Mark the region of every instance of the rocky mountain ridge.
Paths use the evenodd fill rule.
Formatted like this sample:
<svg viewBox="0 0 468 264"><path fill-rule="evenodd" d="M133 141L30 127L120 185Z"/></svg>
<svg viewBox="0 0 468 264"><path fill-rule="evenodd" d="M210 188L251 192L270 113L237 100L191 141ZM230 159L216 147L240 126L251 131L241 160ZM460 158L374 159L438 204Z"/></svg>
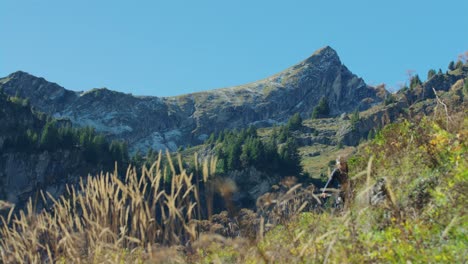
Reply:
<svg viewBox="0 0 468 264"><path fill-rule="evenodd" d="M336 52L328 46L315 52L312 56L298 64L268 78L245 85L171 97L135 96L105 89L95 89L85 92L76 92L70 91L56 84L23 72L16 72L0 80L0 86L7 94L29 99L32 106L56 118L69 119L75 126L91 126L112 138L125 139L134 150L165 149L175 150L180 146L199 144L212 133L227 129L242 128L250 125L265 126L283 122L296 112L300 113L303 117L308 117L321 98L325 96L328 100L332 116L357 109L364 110L381 101L387 95L387 91L366 85L364 81L349 71L341 62Z"/></svg>

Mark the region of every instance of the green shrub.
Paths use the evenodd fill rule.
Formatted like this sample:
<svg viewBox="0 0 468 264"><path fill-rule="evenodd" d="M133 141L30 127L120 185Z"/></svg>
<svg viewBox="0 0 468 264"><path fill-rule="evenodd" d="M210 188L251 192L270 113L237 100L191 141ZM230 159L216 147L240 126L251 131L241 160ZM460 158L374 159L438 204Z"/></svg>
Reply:
<svg viewBox="0 0 468 264"><path fill-rule="evenodd" d="M290 131L300 130L302 127L302 121L303 121L299 113L296 113L288 120L287 127Z"/></svg>
<svg viewBox="0 0 468 264"><path fill-rule="evenodd" d="M322 118L328 117L330 112L329 103L328 105L328 100L326 97L322 97L319 102L317 106L313 108L312 117L313 119Z"/></svg>
<svg viewBox="0 0 468 264"><path fill-rule="evenodd" d="M359 111L357 108L351 115L350 122L353 130L356 130L357 128L357 124L358 124L360 120Z"/></svg>

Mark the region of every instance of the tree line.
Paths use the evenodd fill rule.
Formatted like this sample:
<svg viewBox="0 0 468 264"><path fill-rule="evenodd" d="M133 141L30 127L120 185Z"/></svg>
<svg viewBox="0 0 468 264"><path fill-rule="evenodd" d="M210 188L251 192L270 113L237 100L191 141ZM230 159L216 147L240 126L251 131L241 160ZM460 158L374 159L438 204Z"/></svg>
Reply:
<svg viewBox="0 0 468 264"><path fill-rule="evenodd" d="M256 128L250 127L245 129L228 131L227 130L220 132L216 137L213 133L205 143L210 144L214 146L214 151L219 159L218 172L223 174L231 171L242 170L253 167L260 171L270 174L291 175L298 175L302 172L301 161L296 140L291 133L296 130L299 130L302 126L302 119L299 114L296 114L289 119L288 123L280 127L275 127L271 136L267 139L263 139L259 136Z"/></svg>
<svg viewBox="0 0 468 264"><path fill-rule="evenodd" d="M124 141L108 141L105 136L95 131L95 129L90 127L78 128L73 127L68 123L65 124L49 117L45 117L44 113L37 113L32 110L27 100L15 96L10 98L0 91L0 99L5 107L11 107L14 116L9 118L16 118L14 127L9 128L15 130L11 133L8 132L1 148L5 151L10 150L25 152L68 150L80 150L85 161L97 164L111 164L115 161L122 163L128 163L129 160L128 147ZM33 119L37 121L35 126L22 124L21 115L21 110L28 110L28 114L33 116Z"/></svg>
<svg viewBox="0 0 468 264"><path fill-rule="evenodd" d="M32 129L28 129L20 133L14 137L10 137L6 139L3 145L3 149L8 150L31 151L45 151L70 150L74 149L81 150L85 160L89 162L98 164L116 161L120 163L124 163L128 162L128 148L125 142L114 140L110 142L101 134L97 133L94 128L89 127L81 128L74 128L69 125L63 126L59 126L56 120L50 120L38 132Z"/></svg>

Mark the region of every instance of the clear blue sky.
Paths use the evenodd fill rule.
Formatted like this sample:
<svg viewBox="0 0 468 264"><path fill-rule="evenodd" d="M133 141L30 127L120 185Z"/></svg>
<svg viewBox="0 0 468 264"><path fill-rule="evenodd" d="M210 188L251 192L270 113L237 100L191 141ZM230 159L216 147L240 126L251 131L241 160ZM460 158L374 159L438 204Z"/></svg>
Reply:
<svg viewBox="0 0 468 264"><path fill-rule="evenodd" d="M445 71L450 60L456 60L457 55L468 50L468 0L422 1L399 0L385 1L332 1L293 1L257 1L251 0L219 1L186 1L174 0L168 1L66 0L0 0L0 76L5 76L17 70L22 70L58 83L68 89L83 90L100 87L141 95L168 96L241 84L261 79L280 71L308 57L318 48L329 45L335 49L346 66L370 84L385 83L391 88L405 81L407 69L415 70L425 80L428 68L441 68Z"/></svg>

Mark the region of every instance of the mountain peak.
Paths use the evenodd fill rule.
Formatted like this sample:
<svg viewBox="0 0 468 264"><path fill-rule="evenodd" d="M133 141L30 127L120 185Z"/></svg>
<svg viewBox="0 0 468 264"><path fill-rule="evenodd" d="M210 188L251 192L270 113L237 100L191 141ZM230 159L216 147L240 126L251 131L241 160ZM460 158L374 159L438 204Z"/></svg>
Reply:
<svg viewBox="0 0 468 264"><path fill-rule="evenodd" d="M337 56L337 52L334 49L327 45L327 46L321 48L317 50L312 54L314 55L318 55L329 54L333 54Z"/></svg>
<svg viewBox="0 0 468 264"><path fill-rule="evenodd" d="M337 53L334 49L329 46L325 46L317 50L308 58L304 61L307 64L330 64L341 65L341 62L339 57Z"/></svg>
<svg viewBox="0 0 468 264"><path fill-rule="evenodd" d="M16 89L26 91L30 91L24 95L30 95L31 89L36 86L41 86L36 88L42 87L44 89L43 92L48 91L65 90L63 87L53 82L50 82L45 79L20 70L12 73L7 76L8 77L3 78L4 82L8 82L11 89Z"/></svg>
<svg viewBox="0 0 468 264"><path fill-rule="evenodd" d="M34 76L26 72L20 70L15 72L14 72L8 75L7 77L13 79L23 78L25 77Z"/></svg>
<svg viewBox="0 0 468 264"><path fill-rule="evenodd" d="M17 82L25 84L23 83L27 82L28 83L33 82L50 83L60 87L63 88L55 83L48 82L47 80L42 77L39 77L23 71L19 70L10 74L6 77L3 79L9 80L13 83L19 84Z"/></svg>

